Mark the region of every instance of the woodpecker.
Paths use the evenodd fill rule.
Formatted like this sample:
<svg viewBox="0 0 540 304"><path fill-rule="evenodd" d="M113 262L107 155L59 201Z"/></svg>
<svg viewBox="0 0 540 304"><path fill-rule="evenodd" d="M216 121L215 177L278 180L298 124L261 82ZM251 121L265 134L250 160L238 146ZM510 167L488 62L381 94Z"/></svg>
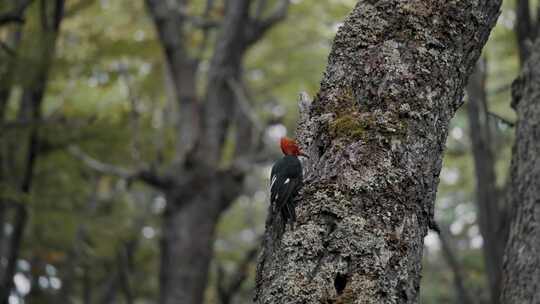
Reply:
<svg viewBox="0 0 540 304"><path fill-rule="evenodd" d="M297 158L300 156L309 157L301 151L295 141L289 138L284 137L280 139L280 146L284 156L273 165L270 178L270 196L272 216L277 216L277 210L281 216L282 232L287 222L293 224L296 219L294 199L298 192L302 186L303 175L301 161Z"/></svg>

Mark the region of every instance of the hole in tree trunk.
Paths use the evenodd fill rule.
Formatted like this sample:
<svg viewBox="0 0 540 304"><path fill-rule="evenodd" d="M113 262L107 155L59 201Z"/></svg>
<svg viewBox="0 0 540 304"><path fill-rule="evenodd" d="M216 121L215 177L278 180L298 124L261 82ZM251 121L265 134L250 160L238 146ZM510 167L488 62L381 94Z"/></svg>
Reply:
<svg viewBox="0 0 540 304"><path fill-rule="evenodd" d="M344 274L338 273L335 278L334 283L335 288L338 295L339 295L342 293L346 286L347 282L348 279L346 274Z"/></svg>

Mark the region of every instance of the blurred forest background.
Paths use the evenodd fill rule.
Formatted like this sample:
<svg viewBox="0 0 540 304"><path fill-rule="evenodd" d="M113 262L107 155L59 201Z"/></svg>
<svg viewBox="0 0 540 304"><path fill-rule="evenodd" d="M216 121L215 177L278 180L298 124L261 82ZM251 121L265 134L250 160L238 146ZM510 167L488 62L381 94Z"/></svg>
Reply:
<svg viewBox="0 0 540 304"><path fill-rule="evenodd" d="M239 180L241 186L217 212L198 207L216 222L210 225L211 259L203 303L251 303L257 252L267 212L269 167L279 156L278 137L295 132L298 92L316 93L335 32L356 1L257 0L239 26L253 29L238 50L223 42L233 33L232 13L222 0L168 1L177 4L170 12L159 9L167 1L87 0L0 0L0 225L0 291L2 303L157 303L164 279L159 267L163 259L183 259L182 255L167 257L160 241L172 226L162 225L172 195L155 173L171 176L185 169L178 165L184 148L193 144L192 136L208 136L191 130L184 122L194 120L188 106L213 103L212 94L235 99L236 111L226 112L228 107L215 109L224 113L223 143L208 164L236 177L233 164L245 160L237 156L249 151ZM490 298L496 293L500 242L504 243L505 216L503 202L513 139L515 114L510 106L511 84L518 74L525 54L523 44L535 35L536 1L504 1L502 14L467 89L469 97L452 122L437 198L435 215L443 233L426 236L421 303L497 303ZM195 71L190 94L177 84L183 72L182 58L190 58L188 70ZM224 79L212 74L213 68L235 61L233 77ZM212 184L200 184L191 191L205 193ZM198 230L182 231L198 239ZM178 29L177 39L168 39L173 29ZM200 96L198 103L188 100Z"/></svg>

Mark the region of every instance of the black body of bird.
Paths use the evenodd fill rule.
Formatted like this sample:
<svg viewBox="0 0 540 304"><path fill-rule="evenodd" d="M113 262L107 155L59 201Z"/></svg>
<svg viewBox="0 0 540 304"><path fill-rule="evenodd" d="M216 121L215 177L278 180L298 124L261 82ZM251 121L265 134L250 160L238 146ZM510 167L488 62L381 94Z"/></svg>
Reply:
<svg viewBox="0 0 540 304"><path fill-rule="evenodd" d="M272 168L271 175L270 201L271 201L273 212L279 211L283 224L292 223L296 221L295 204L294 199L302 186L302 182L303 176L301 163L297 156L293 155L286 155L276 162Z"/></svg>

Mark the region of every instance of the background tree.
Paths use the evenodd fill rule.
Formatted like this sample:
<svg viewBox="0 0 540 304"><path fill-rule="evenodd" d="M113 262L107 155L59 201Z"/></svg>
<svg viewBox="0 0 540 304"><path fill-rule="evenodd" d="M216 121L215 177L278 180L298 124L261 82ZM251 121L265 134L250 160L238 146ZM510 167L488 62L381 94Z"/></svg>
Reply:
<svg viewBox="0 0 540 304"><path fill-rule="evenodd" d="M476 201L479 226L484 242L483 246L486 274L489 283L491 303L498 303L500 294L503 256L509 228L508 211L508 202L505 202L507 185L497 185L497 156L495 151L500 151L501 147L500 141L494 140L497 136L497 123L513 126L513 123L508 121L492 112L489 105L488 90L486 86L490 61L485 57L477 63L475 71L469 80L467 88L468 101L467 110L470 125L469 129L472 143L476 180ZM531 18L531 8L528 0L517 0L516 5L516 14L515 31L518 49L518 55L520 64L526 60L537 32L537 22Z"/></svg>
<svg viewBox="0 0 540 304"><path fill-rule="evenodd" d="M429 2L410 1L380 4L358 3L337 34L320 90L300 123L298 135L311 157L306 184L299 199L297 229L286 232L281 241L273 236L274 227L268 226L262 255L257 273L257 299L258 303L342 301L413 303L417 301L423 240L429 226L433 226L433 205L449 122L462 101L462 92L468 76L498 16L500 2L476 1L471 7L459 3L451 3Z"/></svg>
<svg viewBox="0 0 540 304"><path fill-rule="evenodd" d="M28 212L25 199L31 192L36 160L43 144L40 138L38 125L42 117L42 103L46 88L49 71L55 51L56 41L63 16L64 0L48 1L39 1L38 9L33 13L39 17L39 23L32 29L38 33L35 37L33 33L22 32L18 27L12 35L30 35L34 40L26 40L22 42L32 44L31 48L26 45L26 50L31 53L17 52L8 55L15 56L26 56L25 60L21 60L17 64L24 64L28 62L36 63L33 70L27 71L23 82L17 117L18 122L26 126L17 136L17 142L5 142L1 157L3 165L0 174L0 181L3 187L11 186L15 190L12 194L15 198L2 197L1 215L2 226L7 205L13 209L13 230L6 247L5 258L7 262L2 270L0 290L0 299L1 303L7 303L13 285L13 281L24 232L27 224ZM0 94L2 111L2 117L5 111L6 102L11 90L11 78L15 72L10 69L22 68L16 64L8 65L2 79L3 87ZM21 20L25 10L29 2L22 1L19 3L15 1L14 9L16 17ZM12 45L19 49L18 41L14 41ZM23 173L19 175L11 175L12 171ZM19 41L19 36L12 38ZM19 69L18 73L22 76Z"/></svg>
<svg viewBox="0 0 540 304"><path fill-rule="evenodd" d="M476 181L476 199L479 228L483 238L483 250L487 277L490 289L491 303L497 303L499 298L503 251L506 242L507 226L505 219L504 201L499 199L503 191L497 187L495 159L492 137L494 136L493 121L497 118L491 117L488 107L486 84L487 71L487 60L479 60L466 88L467 96L467 110L469 122L469 130L472 143L472 149L474 161Z"/></svg>
<svg viewBox="0 0 540 304"><path fill-rule="evenodd" d="M534 303L540 301L540 293L537 279L540 274L540 259L538 255L540 248L540 219L538 203L540 198L540 194L537 186L540 182L540 170L538 164L538 158L540 154L539 137L539 125L540 109L537 97L540 89L539 85L540 75L538 68L540 64L540 40L537 40L532 49L519 78L514 82L512 105L517 113L518 119L516 125L516 140L513 152L509 190L509 206L511 206L511 222L508 242L506 247L504 261L501 303L512 303L527 302Z"/></svg>
<svg viewBox="0 0 540 304"><path fill-rule="evenodd" d="M245 101L241 99L243 61L245 52L264 35L269 28L285 17L289 3L285 0L268 16L263 16L267 1L259 1L254 16L252 12L252 1L244 0L226 1L223 8L223 18L219 20L220 25L209 64L205 91L200 99L197 93L200 57L205 53L209 32L215 26L209 17L214 9L214 1L207 1L200 21L189 15L188 1L173 1L147 0L147 6L153 18L165 55L172 86L172 93L179 107L178 139L174 160L165 175L157 176L146 171L135 174L150 184L165 192L167 203L164 213L161 246L160 287L160 303L175 303L179 302L202 303L212 251L212 243L214 231L221 215L241 192L245 175L261 151L260 140L255 137L251 111ZM193 51L185 44L186 38L194 35L188 28L202 28L201 44ZM227 136L233 136L235 144L233 158L226 164L222 164ZM234 133L228 134L234 125Z"/></svg>

